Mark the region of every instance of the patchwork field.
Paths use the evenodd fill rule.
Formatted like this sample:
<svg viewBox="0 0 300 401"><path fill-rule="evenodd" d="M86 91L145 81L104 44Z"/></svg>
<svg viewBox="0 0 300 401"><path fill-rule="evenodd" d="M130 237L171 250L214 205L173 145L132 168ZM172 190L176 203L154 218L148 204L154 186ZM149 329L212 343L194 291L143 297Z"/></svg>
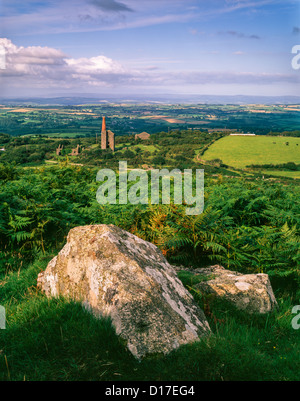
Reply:
<svg viewBox="0 0 300 401"><path fill-rule="evenodd" d="M227 136L212 144L202 157L202 159L206 160L221 159L226 164L238 168L244 168L249 165L254 164L280 164L289 162L300 163L300 138L292 137L257 136L247 137L243 136Z"/></svg>

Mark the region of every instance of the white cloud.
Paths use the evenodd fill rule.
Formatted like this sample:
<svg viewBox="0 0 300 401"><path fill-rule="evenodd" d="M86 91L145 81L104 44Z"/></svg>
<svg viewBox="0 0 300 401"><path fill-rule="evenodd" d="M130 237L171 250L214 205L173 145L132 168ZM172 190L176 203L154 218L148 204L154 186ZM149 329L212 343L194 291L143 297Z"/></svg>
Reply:
<svg viewBox="0 0 300 401"><path fill-rule="evenodd" d="M6 57L6 69L1 71L0 75L4 82L13 86L24 85L40 87L41 83L44 88L46 82L49 86L58 85L62 85L67 86L86 83L94 85L109 84L113 84L120 81L120 79L127 76L128 72L123 68L121 64L103 55L89 58L71 58L59 50L53 48L36 46L24 47L19 47L12 43L10 39L0 38L0 46L5 49Z"/></svg>
<svg viewBox="0 0 300 401"><path fill-rule="evenodd" d="M57 49L37 46L19 47L6 38L0 40L0 46L6 50L6 69L0 69L1 88L5 88L11 92L25 92L32 93L35 89L47 92L53 88L86 91L92 89L111 88L116 91L128 90L135 87L139 92L143 88L175 88L202 87L212 84L225 85L237 84L241 86L252 85L269 85L283 83L296 87L299 78L294 74L284 74L223 71L198 71L192 70L188 71L180 70L173 71L170 63L170 69L158 69L155 64L147 65L136 64L125 68L122 64L103 55L86 58L72 58ZM238 51L236 55L243 54Z"/></svg>
<svg viewBox="0 0 300 401"><path fill-rule="evenodd" d="M121 64L118 63L107 57L101 55L97 57L73 59L75 58L65 59L68 66L77 73L81 74L108 73L106 72L113 73L125 73L125 71Z"/></svg>
<svg viewBox="0 0 300 401"><path fill-rule="evenodd" d="M11 71L20 70L29 71L30 65L34 66L41 65L47 66L48 65L54 65L63 64L64 53L59 50L53 48L36 46L24 47L19 47L12 43L12 41L6 38L0 38L0 45L4 50L6 56L7 70L7 74Z"/></svg>

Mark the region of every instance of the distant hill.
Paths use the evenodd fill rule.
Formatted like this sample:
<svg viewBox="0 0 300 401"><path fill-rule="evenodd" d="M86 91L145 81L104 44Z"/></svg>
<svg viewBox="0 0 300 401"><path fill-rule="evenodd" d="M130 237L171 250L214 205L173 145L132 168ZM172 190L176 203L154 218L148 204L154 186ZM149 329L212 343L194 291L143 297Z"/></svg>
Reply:
<svg viewBox="0 0 300 401"><path fill-rule="evenodd" d="M300 96L258 96L236 95L229 96L219 95L184 95L178 94L140 95L101 95L101 96L93 94L68 94L68 95L49 97L38 97L0 98L0 103L4 105L75 105L90 104L113 103L144 103L149 104L162 103L173 104L184 103L217 104L288 104L300 104Z"/></svg>

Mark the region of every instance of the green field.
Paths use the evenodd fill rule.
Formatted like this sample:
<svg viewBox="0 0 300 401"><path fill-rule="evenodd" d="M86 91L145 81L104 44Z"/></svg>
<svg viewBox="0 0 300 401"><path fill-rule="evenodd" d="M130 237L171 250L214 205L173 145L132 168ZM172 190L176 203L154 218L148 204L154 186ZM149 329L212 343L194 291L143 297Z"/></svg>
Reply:
<svg viewBox="0 0 300 401"><path fill-rule="evenodd" d="M244 168L247 166L254 164L280 164L289 162L300 163L300 138L294 137L254 136L249 137L241 136L227 136L212 144L202 157L205 160L221 159L226 164L238 168Z"/></svg>
<svg viewBox="0 0 300 401"><path fill-rule="evenodd" d="M50 138L67 138L65 139L71 138L75 138L83 135L82 134L82 133L78 131L79 132L64 132L46 133L41 135L46 136Z"/></svg>
<svg viewBox="0 0 300 401"><path fill-rule="evenodd" d="M286 177L297 179L300 179L300 171L283 171L269 170L265 170L261 172L264 174L271 175L273 176Z"/></svg>

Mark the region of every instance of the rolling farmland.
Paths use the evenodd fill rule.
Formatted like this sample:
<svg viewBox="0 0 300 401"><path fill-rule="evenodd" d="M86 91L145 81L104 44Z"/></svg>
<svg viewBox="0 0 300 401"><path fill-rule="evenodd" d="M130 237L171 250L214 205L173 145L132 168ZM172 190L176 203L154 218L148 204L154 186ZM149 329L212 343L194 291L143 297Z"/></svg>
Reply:
<svg viewBox="0 0 300 401"><path fill-rule="evenodd" d="M227 136L212 144L202 157L205 160L221 159L227 165L238 168L244 168L247 166L254 164L278 164L292 162L299 164L300 162L300 138L292 137L254 136Z"/></svg>

